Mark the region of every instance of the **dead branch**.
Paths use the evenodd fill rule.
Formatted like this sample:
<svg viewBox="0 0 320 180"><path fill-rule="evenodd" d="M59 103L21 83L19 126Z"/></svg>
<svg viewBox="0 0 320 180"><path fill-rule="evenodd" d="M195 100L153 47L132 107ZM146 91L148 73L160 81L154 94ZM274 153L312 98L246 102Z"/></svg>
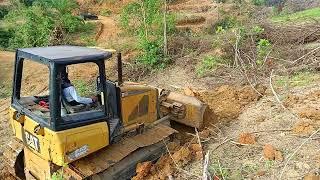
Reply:
<svg viewBox="0 0 320 180"><path fill-rule="evenodd" d="M292 64L294 64L305 57L311 54L319 49L320 49L320 46L316 47L318 48L315 48L309 52L300 57L292 62Z"/></svg>
<svg viewBox="0 0 320 180"><path fill-rule="evenodd" d="M280 104L283 109L287 109L286 108L283 104L279 98L278 94L276 93L274 89L272 84L273 70L272 70L270 75L269 82L271 90L278 103Z"/></svg>
<svg viewBox="0 0 320 180"><path fill-rule="evenodd" d="M209 159L210 151L208 151L205 156L203 168L203 175L202 180L208 180L208 176L209 172L208 169ZM209 176L210 178L210 175Z"/></svg>

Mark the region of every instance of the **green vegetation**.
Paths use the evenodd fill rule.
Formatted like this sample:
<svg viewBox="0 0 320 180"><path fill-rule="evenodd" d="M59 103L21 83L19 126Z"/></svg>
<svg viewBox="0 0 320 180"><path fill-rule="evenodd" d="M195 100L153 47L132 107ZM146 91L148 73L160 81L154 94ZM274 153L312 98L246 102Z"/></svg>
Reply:
<svg viewBox="0 0 320 180"><path fill-rule="evenodd" d="M266 4L266 0L251 0L253 4L257 6L261 6Z"/></svg>
<svg viewBox="0 0 320 180"><path fill-rule="evenodd" d="M11 91L10 86L9 84L3 84L5 85L0 85L0 98L5 98L10 96L11 95Z"/></svg>
<svg viewBox="0 0 320 180"><path fill-rule="evenodd" d="M109 16L112 14L112 11L108 9L104 9L100 11L100 15L108 17Z"/></svg>
<svg viewBox="0 0 320 180"><path fill-rule="evenodd" d="M0 6L0 20L4 18L6 14L7 15L9 11L9 6Z"/></svg>
<svg viewBox="0 0 320 180"><path fill-rule="evenodd" d="M212 70L215 70L219 65L224 63L223 59L221 57L215 56L205 56L201 62L196 68L196 71L199 77L203 76L207 73Z"/></svg>
<svg viewBox="0 0 320 180"><path fill-rule="evenodd" d="M210 165L209 167L209 171L210 173L215 175L214 179L221 179L219 178L224 179L230 179L230 173L228 169L222 166L221 162L218 159L217 161Z"/></svg>
<svg viewBox="0 0 320 180"><path fill-rule="evenodd" d="M270 52L272 48L272 46L270 42L268 41L270 40L264 39L260 39L257 46L257 57L256 64L258 65L262 65L264 61L264 60Z"/></svg>
<svg viewBox="0 0 320 180"><path fill-rule="evenodd" d="M268 170L273 167L271 166L274 166L274 161L270 160L266 160L265 163L265 165L264 165L267 170Z"/></svg>
<svg viewBox="0 0 320 180"><path fill-rule="evenodd" d="M88 97L94 95L96 91L95 82L87 82L83 80L79 79L75 80L72 81L72 82L80 96Z"/></svg>
<svg viewBox="0 0 320 180"><path fill-rule="evenodd" d="M127 5L123 10L121 14L121 25L123 29L132 35L138 37L138 44L136 48L140 50L140 54L137 60L141 63L148 66L153 67L159 66L162 67L168 62L166 56L164 52L164 35L164 31L166 31L168 35L173 32L174 28L174 16L167 14L166 19L164 22L163 1L155 0L138 0L140 1L133 2Z"/></svg>
<svg viewBox="0 0 320 180"><path fill-rule="evenodd" d="M97 28L97 24L95 23L88 22L84 24L83 25L79 30L77 33L71 34L69 39L67 41L71 42L69 43L71 44L87 46L96 46L96 42L97 43L95 39L96 32L95 29Z"/></svg>
<svg viewBox="0 0 320 180"><path fill-rule="evenodd" d="M24 47L30 47L63 44L75 44L71 41L74 34L78 34L83 32L94 31L90 26L85 24L83 20L73 14L73 12L79 8L75 0L25 0L23 1L15 0L7 12L2 11L0 12L7 13L4 17L2 25L2 29L0 29L0 38L1 36L0 47L7 49L14 49ZM96 43L91 40L83 38L87 45L92 45Z"/></svg>
<svg viewBox="0 0 320 180"><path fill-rule="evenodd" d="M299 87L306 86L312 84L312 83L320 80L320 75L316 73L305 71L307 72L302 72L296 73L291 76L280 76L276 78L275 79L275 85L278 87L282 87L286 86L291 87Z"/></svg>
<svg viewBox="0 0 320 180"><path fill-rule="evenodd" d="M308 9L306 10L290 14L285 14L273 17L272 18L271 20L274 22L278 23L293 22L304 22L312 20L319 20L320 18L320 9L319 7L317 8Z"/></svg>

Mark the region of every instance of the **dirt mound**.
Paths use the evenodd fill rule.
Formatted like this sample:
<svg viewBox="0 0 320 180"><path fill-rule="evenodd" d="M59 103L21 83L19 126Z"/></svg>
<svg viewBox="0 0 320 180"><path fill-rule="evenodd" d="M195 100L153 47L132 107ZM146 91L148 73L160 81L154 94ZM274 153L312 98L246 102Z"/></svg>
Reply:
<svg viewBox="0 0 320 180"><path fill-rule="evenodd" d="M303 122L298 122L293 128L293 132L296 134L305 136L306 135L310 135L314 132L315 128L308 122L302 121Z"/></svg>
<svg viewBox="0 0 320 180"><path fill-rule="evenodd" d="M249 86L240 87L227 85L222 86L217 88L210 91L200 92L197 93L197 97L198 97L209 106L208 110L216 116L218 121L229 121L237 118L245 106L252 102L258 101L265 92L266 88L262 86L257 86L257 90L261 93L259 95L254 89Z"/></svg>
<svg viewBox="0 0 320 180"><path fill-rule="evenodd" d="M299 116L302 118L306 118L318 121L320 120L320 110L319 108L311 107L307 107L303 109L299 112Z"/></svg>
<svg viewBox="0 0 320 180"><path fill-rule="evenodd" d="M256 142L256 140L255 136L249 133L241 133L239 136L238 142L242 144L255 144Z"/></svg>
<svg viewBox="0 0 320 180"><path fill-rule="evenodd" d="M271 160L283 161L283 157L281 152L275 149L272 145L268 144L266 144L263 149L263 154L266 159Z"/></svg>

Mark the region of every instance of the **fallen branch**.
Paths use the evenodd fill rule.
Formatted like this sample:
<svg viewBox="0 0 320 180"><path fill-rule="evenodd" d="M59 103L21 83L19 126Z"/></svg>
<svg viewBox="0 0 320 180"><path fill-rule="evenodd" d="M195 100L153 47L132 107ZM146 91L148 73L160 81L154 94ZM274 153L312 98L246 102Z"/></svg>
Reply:
<svg viewBox="0 0 320 180"><path fill-rule="evenodd" d="M234 141L230 141L232 144L244 146L248 146L259 147L263 147L263 145L253 144L244 144L237 142Z"/></svg>
<svg viewBox="0 0 320 180"><path fill-rule="evenodd" d="M202 179L204 180L208 180L208 174L209 176L210 177L208 169L209 159L209 157L210 151L208 151L205 156L203 168L203 178Z"/></svg>
<svg viewBox="0 0 320 180"><path fill-rule="evenodd" d="M292 64L294 64L305 57L319 49L320 49L320 46L318 46L318 47L305 54L299 58L293 61Z"/></svg>
<svg viewBox="0 0 320 180"><path fill-rule="evenodd" d="M272 84L273 70L274 69L272 69L269 80L270 87L273 94L277 101L281 106L283 109L287 109L286 108L281 101L279 97L275 91Z"/></svg>

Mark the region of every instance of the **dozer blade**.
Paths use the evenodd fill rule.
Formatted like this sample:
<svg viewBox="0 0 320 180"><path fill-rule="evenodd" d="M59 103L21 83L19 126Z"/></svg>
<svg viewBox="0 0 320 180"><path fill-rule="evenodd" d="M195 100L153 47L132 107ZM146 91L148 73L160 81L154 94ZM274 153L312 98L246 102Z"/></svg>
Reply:
<svg viewBox="0 0 320 180"><path fill-rule="evenodd" d="M23 143L15 138L13 138L9 143L5 145L5 148L3 153L4 159L6 166L7 170L9 171L11 175L15 176L16 179L25 179L24 170L24 157L23 150L24 146Z"/></svg>
<svg viewBox="0 0 320 180"><path fill-rule="evenodd" d="M70 164L68 167L64 168L65 175L67 179L83 179L87 178L98 179L118 179L118 177L125 177L129 170L133 171L134 176L135 165L138 163L143 161L154 160L154 158L159 158L161 154L165 152L165 147L162 141L166 140L170 135L177 131L160 123L159 125L147 130L141 134L131 137L125 139L116 144L111 145L99 151L81 159Z"/></svg>
<svg viewBox="0 0 320 180"><path fill-rule="evenodd" d="M207 107L208 106L195 97L176 93L170 92L167 97L166 101L171 102L177 102L182 104L185 106L185 110L184 116L179 118L173 116L172 119L173 120L191 127L202 128L203 126L204 117L204 113Z"/></svg>

